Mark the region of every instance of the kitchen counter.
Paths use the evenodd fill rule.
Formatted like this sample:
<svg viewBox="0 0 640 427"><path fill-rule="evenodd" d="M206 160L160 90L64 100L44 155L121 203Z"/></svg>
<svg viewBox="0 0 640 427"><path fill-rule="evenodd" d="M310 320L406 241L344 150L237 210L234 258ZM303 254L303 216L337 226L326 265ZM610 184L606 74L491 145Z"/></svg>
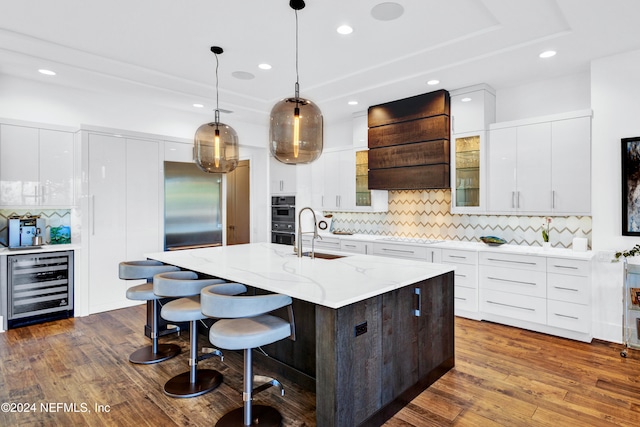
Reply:
<svg viewBox="0 0 640 427"><path fill-rule="evenodd" d="M10 249L6 247L0 247L0 256L25 254L38 253L73 250L77 250L81 248L81 246L77 244L59 244L55 245L43 245L39 248L31 248L31 247L16 249Z"/></svg>
<svg viewBox="0 0 640 427"><path fill-rule="evenodd" d="M149 258L154 259L183 268L242 283L272 292L281 293L301 300L335 309L398 289L411 284L438 276L454 270L451 265L433 264L416 261L370 255L344 254L344 257L330 260L321 258L297 257L292 246L264 243L249 244L145 254ZM321 249L316 251L321 253L338 252Z"/></svg>
<svg viewBox="0 0 640 427"><path fill-rule="evenodd" d="M326 427L351 427L359 425L380 425L454 366L454 266L369 255L348 254L336 259L297 257L290 246L267 243L250 244L146 254L147 257L194 271L246 284L254 293L275 292L291 295L295 319L296 341L282 340L262 348L265 353L254 352L257 371L262 364L302 387L316 392L316 425Z"/></svg>

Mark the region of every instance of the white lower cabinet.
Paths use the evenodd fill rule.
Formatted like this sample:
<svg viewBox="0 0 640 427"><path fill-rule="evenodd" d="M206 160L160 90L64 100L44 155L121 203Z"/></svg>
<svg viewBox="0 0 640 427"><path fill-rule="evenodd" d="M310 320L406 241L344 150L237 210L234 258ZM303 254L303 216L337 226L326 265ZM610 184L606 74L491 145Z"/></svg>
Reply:
<svg viewBox="0 0 640 427"><path fill-rule="evenodd" d="M420 246L408 245L403 243L387 242L373 242L373 254L376 255L410 259L416 259L436 263L442 262L442 250L425 246Z"/></svg>
<svg viewBox="0 0 640 427"><path fill-rule="evenodd" d="M475 319L479 319L478 304L478 253L475 251L471 251L448 249L442 249L442 263L447 264L451 264L455 266L454 295L454 303L455 315Z"/></svg>
<svg viewBox="0 0 640 427"><path fill-rule="evenodd" d="M372 242L353 240L340 240L340 250L346 252L362 254L372 254Z"/></svg>
<svg viewBox="0 0 640 427"><path fill-rule="evenodd" d="M479 289L480 301L479 308L484 319L545 333L588 342L591 338L590 282L591 272L590 260L490 252L479 252Z"/></svg>

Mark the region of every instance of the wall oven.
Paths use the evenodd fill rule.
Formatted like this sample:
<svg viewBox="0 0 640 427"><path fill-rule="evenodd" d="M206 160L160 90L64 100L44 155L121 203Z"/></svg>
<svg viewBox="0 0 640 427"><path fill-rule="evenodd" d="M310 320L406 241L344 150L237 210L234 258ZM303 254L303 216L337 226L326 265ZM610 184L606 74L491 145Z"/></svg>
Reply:
<svg viewBox="0 0 640 427"><path fill-rule="evenodd" d="M271 242L279 244L294 245L295 237L295 196L273 196L272 199L271 236Z"/></svg>
<svg viewBox="0 0 640 427"><path fill-rule="evenodd" d="M8 328L16 327L56 319L73 317L73 251L52 252L24 254L7 256L7 302Z"/></svg>

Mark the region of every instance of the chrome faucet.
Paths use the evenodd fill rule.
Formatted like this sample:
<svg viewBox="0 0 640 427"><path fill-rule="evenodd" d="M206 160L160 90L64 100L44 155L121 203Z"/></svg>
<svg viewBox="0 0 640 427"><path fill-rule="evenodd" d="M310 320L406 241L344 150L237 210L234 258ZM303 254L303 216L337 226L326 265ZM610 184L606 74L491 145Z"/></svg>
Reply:
<svg viewBox="0 0 640 427"><path fill-rule="evenodd" d="M304 207L299 211L298 218L297 244L297 257L303 257L302 240L302 234L311 234L311 232L302 232L302 227L301 216L303 211L308 210L312 211L313 218L314 228L312 240L312 244L310 256L314 259L314 243L316 238L322 238L318 235L317 226L317 219L315 213L312 208L308 207Z"/></svg>

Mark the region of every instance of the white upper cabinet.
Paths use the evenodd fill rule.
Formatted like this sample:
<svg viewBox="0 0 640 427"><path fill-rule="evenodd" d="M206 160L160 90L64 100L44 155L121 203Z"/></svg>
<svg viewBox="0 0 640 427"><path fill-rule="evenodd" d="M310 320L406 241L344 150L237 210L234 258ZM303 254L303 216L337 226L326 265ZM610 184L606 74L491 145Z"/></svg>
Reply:
<svg viewBox="0 0 640 427"><path fill-rule="evenodd" d="M168 161L190 163L194 163L193 156L193 143L183 143L168 141L164 141L164 160Z"/></svg>
<svg viewBox="0 0 640 427"><path fill-rule="evenodd" d="M296 171L297 165L293 165L285 164L279 161L272 156L270 156L270 186L271 194L276 195L280 195L284 194L289 195L296 195Z"/></svg>
<svg viewBox="0 0 640 427"><path fill-rule="evenodd" d="M484 213L487 209L487 188L486 184L487 168L486 156L487 150L487 130L490 124L495 121L495 91L487 85L477 85L456 90L450 92L451 118L451 181L452 198L451 207L451 213Z"/></svg>
<svg viewBox="0 0 640 427"><path fill-rule="evenodd" d="M73 160L74 152L74 142L73 133L67 131L53 130L19 125L4 124L0 126L0 205L17 207L24 206L68 207L74 204L74 164Z"/></svg>
<svg viewBox="0 0 640 427"><path fill-rule="evenodd" d="M491 127L489 139L488 166L488 213L518 213L542 215L590 215L591 170L590 149L590 112L579 112L525 121L497 124Z"/></svg>
<svg viewBox="0 0 640 427"><path fill-rule="evenodd" d="M465 133L482 131L488 129L489 125L495 121L495 105L496 101L494 89L487 85L478 85L455 90L450 92L451 135L455 135Z"/></svg>
<svg viewBox="0 0 640 427"><path fill-rule="evenodd" d="M569 119L553 122L551 130L553 143L551 154L552 186L552 209L554 213L561 214L565 213L591 215L591 117L578 117L580 118Z"/></svg>

